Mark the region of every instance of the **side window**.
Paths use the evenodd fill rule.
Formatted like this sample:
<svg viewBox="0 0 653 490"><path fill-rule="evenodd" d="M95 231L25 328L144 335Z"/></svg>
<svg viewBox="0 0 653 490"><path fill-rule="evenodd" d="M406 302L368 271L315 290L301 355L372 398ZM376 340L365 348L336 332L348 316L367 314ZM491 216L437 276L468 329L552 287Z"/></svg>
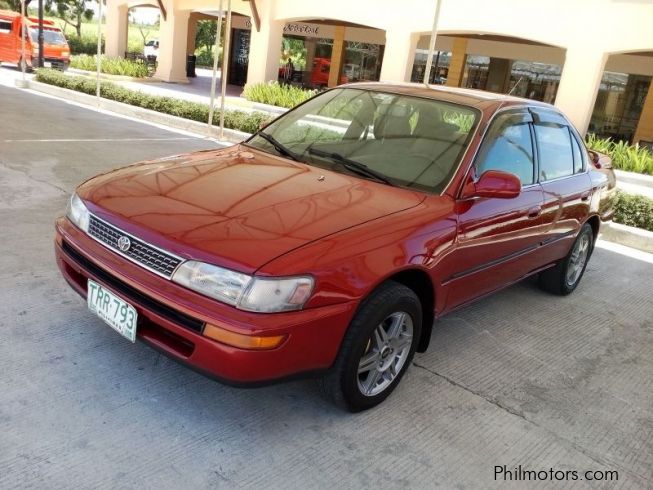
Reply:
<svg viewBox="0 0 653 490"><path fill-rule="evenodd" d="M581 173L583 170L584 164L582 155L582 151L578 142L575 136L570 132L571 137L573 154L574 166L574 173Z"/></svg>
<svg viewBox="0 0 653 490"><path fill-rule="evenodd" d="M12 28L12 23L7 21L1 20L0 21L0 33L7 33L11 32Z"/></svg>
<svg viewBox="0 0 653 490"><path fill-rule="evenodd" d="M574 160L571 142L571 136L567 127L552 123L539 123L534 125L539 152L539 156L540 180L545 181L572 175L574 172Z"/></svg>
<svg viewBox="0 0 653 490"><path fill-rule="evenodd" d="M477 176L488 170L498 170L512 173L520 178L522 185L532 184L534 180L534 164L532 140L528 121L520 114L507 114L498 117L489 129L478 155L475 166Z"/></svg>

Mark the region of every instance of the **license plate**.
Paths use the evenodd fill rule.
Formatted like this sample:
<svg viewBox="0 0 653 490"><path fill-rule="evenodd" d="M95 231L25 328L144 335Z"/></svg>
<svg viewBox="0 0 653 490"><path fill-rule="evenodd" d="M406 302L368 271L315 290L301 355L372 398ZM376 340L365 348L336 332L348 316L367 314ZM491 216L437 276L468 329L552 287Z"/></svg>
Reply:
<svg viewBox="0 0 653 490"><path fill-rule="evenodd" d="M87 290L87 304L89 309L110 326L119 333L134 343L136 338L137 313L134 307L117 296L113 293L94 281L88 279Z"/></svg>
<svg viewBox="0 0 653 490"><path fill-rule="evenodd" d="M52 66L52 63L47 61L44 61L44 67L49 68L53 67Z"/></svg>

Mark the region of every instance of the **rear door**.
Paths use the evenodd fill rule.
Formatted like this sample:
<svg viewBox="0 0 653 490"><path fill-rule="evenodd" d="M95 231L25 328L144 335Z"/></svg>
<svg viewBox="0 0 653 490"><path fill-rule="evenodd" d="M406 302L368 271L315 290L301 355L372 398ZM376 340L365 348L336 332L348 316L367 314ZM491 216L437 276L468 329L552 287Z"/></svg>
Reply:
<svg viewBox="0 0 653 490"><path fill-rule="evenodd" d="M536 267L530 260L541 240L541 211L543 202L542 189L536 181L535 151L531 127L532 117L527 108L505 111L494 118L485 136L475 160L472 170L476 180L486 170L499 170L515 174L521 179L522 191L518 197L510 199L488 198L457 200L458 226L457 247L448 259L447 271L449 275L442 284L447 287L447 309L456 307L517 280Z"/></svg>
<svg viewBox="0 0 653 490"><path fill-rule="evenodd" d="M533 125L538 157L538 178L543 191L543 209L542 216L545 227L544 231L542 257L551 262L566 255L583 222L587 219L591 197L591 180L587 172L588 163L577 133L563 116L553 110L533 107L532 112L534 121Z"/></svg>

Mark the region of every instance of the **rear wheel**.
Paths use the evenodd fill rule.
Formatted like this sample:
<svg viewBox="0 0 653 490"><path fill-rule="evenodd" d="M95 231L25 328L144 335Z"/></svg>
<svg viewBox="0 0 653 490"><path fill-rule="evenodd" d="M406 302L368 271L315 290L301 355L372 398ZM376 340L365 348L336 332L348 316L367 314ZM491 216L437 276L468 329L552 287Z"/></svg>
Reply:
<svg viewBox="0 0 653 490"><path fill-rule="evenodd" d="M594 237L592 227L588 224L584 224L577 236L575 241L568 255L555 266L540 273L539 278L539 284L542 289L551 293L561 295L567 295L574 291L583 276L586 267L593 248Z"/></svg>
<svg viewBox="0 0 653 490"><path fill-rule="evenodd" d="M339 354L331 371L320 380L321 387L326 396L339 405L353 412L357 412L374 407L386 399L397 386L411 362L421 333L422 312L419 300L412 290L401 284L390 281L382 285L367 298L352 321L343 341Z"/></svg>

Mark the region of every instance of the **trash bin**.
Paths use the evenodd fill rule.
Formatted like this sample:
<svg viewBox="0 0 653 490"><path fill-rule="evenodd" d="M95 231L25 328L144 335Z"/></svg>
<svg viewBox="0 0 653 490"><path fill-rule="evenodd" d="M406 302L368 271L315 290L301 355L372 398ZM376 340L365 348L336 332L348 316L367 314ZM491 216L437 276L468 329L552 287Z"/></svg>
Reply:
<svg viewBox="0 0 653 490"><path fill-rule="evenodd" d="M189 77L196 77L195 66L196 68L196 56L194 55L188 55L187 57L186 70L186 76Z"/></svg>

